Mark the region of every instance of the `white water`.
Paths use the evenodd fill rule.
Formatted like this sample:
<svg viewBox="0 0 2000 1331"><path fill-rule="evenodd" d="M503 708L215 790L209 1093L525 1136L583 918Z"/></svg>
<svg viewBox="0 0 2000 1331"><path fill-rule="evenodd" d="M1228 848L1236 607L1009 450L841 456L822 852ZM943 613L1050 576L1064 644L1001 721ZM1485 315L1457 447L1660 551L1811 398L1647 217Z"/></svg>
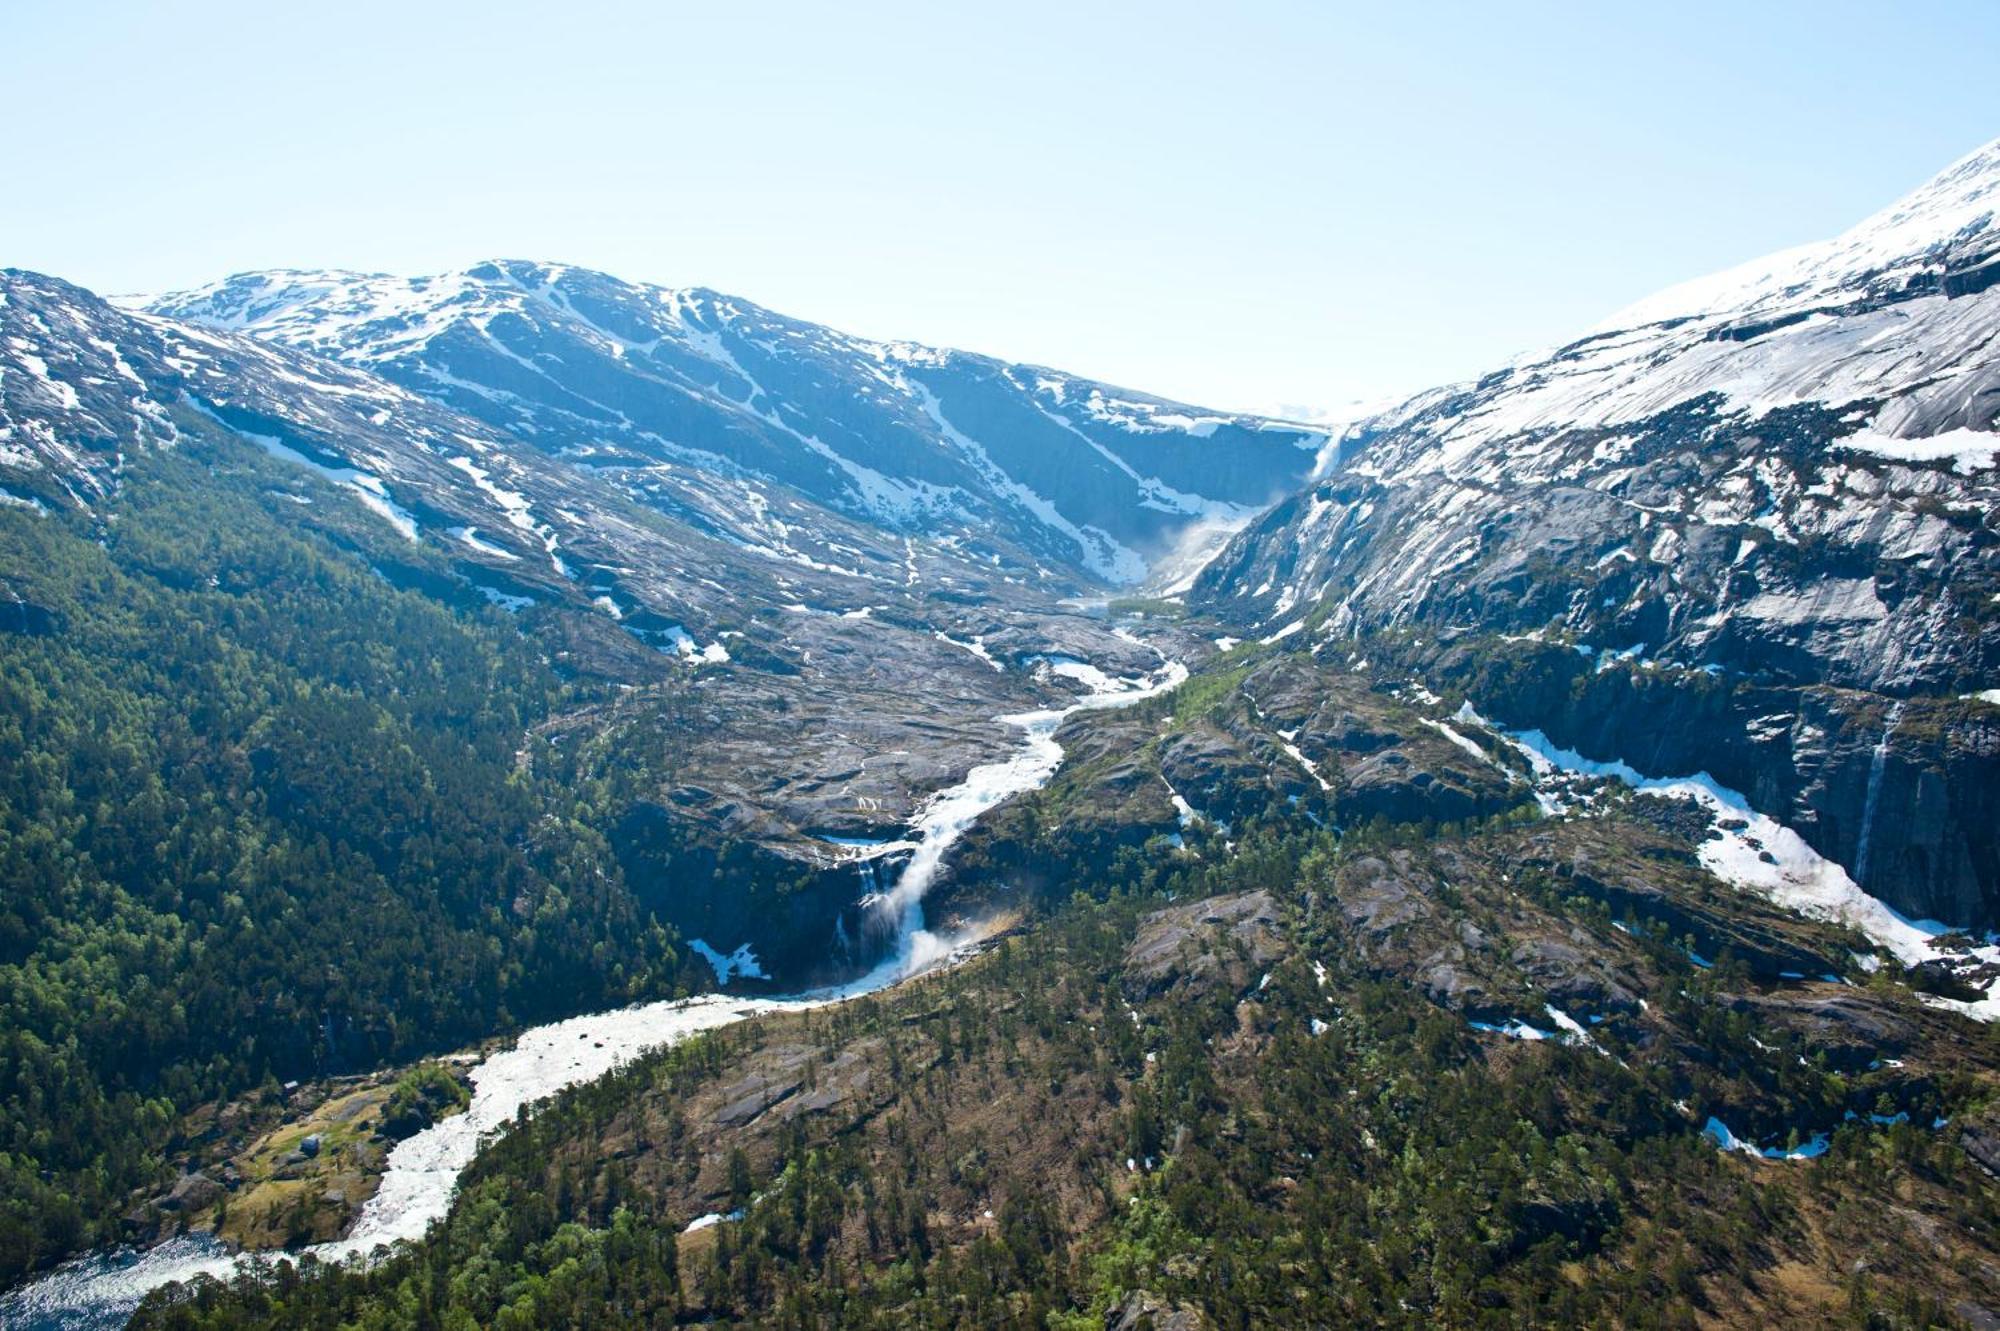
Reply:
<svg viewBox="0 0 2000 1331"><path fill-rule="evenodd" d="M897 947L879 966L849 984L784 998L737 998L714 994L576 1017L524 1031L511 1049L491 1055L470 1072L474 1092L467 1110L401 1142L391 1151L379 1190L364 1207L348 1237L309 1250L324 1261L345 1261L370 1254L376 1247L416 1239L447 1212L458 1176L471 1161L483 1136L504 1128L521 1108L600 1076L647 1051L763 1013L803 1010L881 990L949 958L969 940L939 936L924 928L921 902L952 845L985 813L1010 797L1038 788L1054 774L1064 753L1053 735L1064 719L1081 711L1125 706L1168 691L1188 677L1184 665L1167 662L1144 679L1113 680L1093 672L1087 696L1070 706L1002 716L999 720L1024 731L1021 748L1007 760L973 768L960 783L937 793L919 810L911 829L915 854L876 907L897 928ZM228 1255L212 1237L189 1234L142 1252L98 1253L76 1259L0 1299L0 1327L37 1331L94 1331L121 1326L146 1293L159 1286L205 1274L224 1279L266 1258Z"/></svg>
<svg viewBox="0 0 2000 1331"><path fill-rule="evenodd" d="M967 940L941 936L925 928L921 902L943 865L946 852L981 815L1014 795L1038 788L1054 774L1064 754L1053 734L1068 717L1082 711L1125 706L1168 691L1186 679L1188 670L1178 662L1168 662L1142 680L1113 680L1088 667L1060 671L1064 676L1081 680L1092 690L1085 698L1065 708L1040 710L1004 716L999 719L1024 730L1024 746L1006 761L974 767L960 784L939 792L920 809L913 825L918 845L893 887L874 902L874 910L895 926L899 942L896 952L876 972L888 971L890 979L919 970L949 954Z"/></svg>
<svg viewBox="0 0 2000 1331"><path fill-rule="evenodd" d="M1854 878L1857 883L1867 882L1872 837L1876 816L1880 789L1891 739L1899 723L1904 704L1899 700L1891 708L1881 737L1872 752L1858 841Z"/></svg>

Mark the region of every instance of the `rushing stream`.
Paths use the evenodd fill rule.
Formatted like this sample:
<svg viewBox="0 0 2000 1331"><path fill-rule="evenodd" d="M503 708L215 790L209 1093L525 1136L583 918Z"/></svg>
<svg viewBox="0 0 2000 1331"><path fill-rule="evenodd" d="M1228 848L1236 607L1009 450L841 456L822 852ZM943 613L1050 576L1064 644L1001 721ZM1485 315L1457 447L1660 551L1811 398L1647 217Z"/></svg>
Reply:
<svg viewBox="0 0 2000 1331"><path fill-rule="evenodd" d="M982 814L1015 795L1039 788L1054 774L1064 753L1053 736L1063 721L1077 712L1129 705L1172 689L1188 676L1184 665L1169 661L1144 679L1112 679L1086 664L1064 661L1054 671L1083 683L1089 692L1073 705L1000 717L1023 732L1021 746L1006 760L973 768L959 784L937 792L919 811L911 826L912 857L876 905L894 925L897 942L892 954L867 974L847 984L783 998L741 998L713 994L576 1017L523 1031L512 1048L489 1056L470 1072L474 1092L468 1109L398 1144L389 1154L385 1175L347 1237L309 1250L324 1260L346 1260L386 1244L419 1238L448 1208L457 1177L472 1160L482 1136L510 1123L521 1107L604 1074L645 1051L763 1013L815 1007L883 989L942 961L968 940L938 936L925 928L921 902L951 847ZM122 1326L147 1291L204 1273L224 1279L264 1257L233 1256L208 1235L190 1233L141 1252L127 1249L81 1257L0 1298L0 1327L30 1331L91 1331Z"/></svg>

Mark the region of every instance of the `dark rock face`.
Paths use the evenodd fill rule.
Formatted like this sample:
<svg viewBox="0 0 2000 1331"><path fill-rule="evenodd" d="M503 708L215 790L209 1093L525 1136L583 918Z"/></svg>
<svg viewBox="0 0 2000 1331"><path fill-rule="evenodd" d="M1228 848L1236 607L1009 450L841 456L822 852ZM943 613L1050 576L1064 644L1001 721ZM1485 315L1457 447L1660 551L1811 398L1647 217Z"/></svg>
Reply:
<svg viewBox="0 0 2000 1331"><path fill-rule="evenodd" d="M1651 848L1651 858L1638 861L1603 841L1579 841L1544 832L1529 833L1517 862L1563 883L1568 889L1604 903L1614 921L1631 922L1663 937L1693 939L1696 950L1709 958L1726 954L1739 958L1753 976L1773 981L1788 975L1817 976L1834 969L1826 957L1797 945L1785 936L1734 908L1739 902L1702 900L1683 890L1681 880L1694 870L1684 857L1668 856L1671 839Z"/></svg>
<svg viewBox="0 0 2000 1331"><path fill-rule="evenodd" d="M1391 822L1458 821L1482 813L1485 803L1475 794L1442 780L1398 747L1341 765L1346 784L1340 804L1343 818L1351 823L1381 817Z"/></svg>
<svg viewBox="0 0 2000 1331"><path fill-rule="evenodd" d="M1603 965L1602 959L1585 940L1542 937L1528 940L1515 949L1513 960L1524 976L1542 990L1559 1007L1601 1013L1613 1011L1629 1013L1638 1011L1638 997L1625 979Z"/></svg>
<svg viewBox="0 0 2000 1331"><path fill-rule="evenodd" d="M49 635L57 631L58 624L55 612L44 606L14 596L8 599L0 599L0 631L36 637Z"/></svg>
<svg viewBox="0 0 2000 1331"><path fill-rule="evenodd" d="M1565 647L1538 643L1466 642L1416 653L1409 662L1440 687L1460 690L1496 721L1518 729L1542 729L1557 743L1596 760L1623 760L1647 776L1679 776L1705 771L1793 829L1870 891L1908 915L1980 928L2000 919L2000 708L1972 698L1885 699L1867 692L1753 683L1694 671L1603 667Z"/></svg>
<svg viewBox="0 0 2000 1331"><path fill-rule="evenodd" d="M1161 743L1159 762L1161 777L1207 818L1229 825L1266 808L1274 788L1282 796L1301 795L1308 787L1301 775L1273 764L1270 755L1247 747L1240 736L1217 727L1199 726L1175 734Z"/></svg>
<svg viewBox="0 0 2000 1331"><path fill-rule="evenodd" d="M168 1192L155 1203L162 1211L177 1212L198 1212L214 1205L225 1191L221 1185L204 1173L198 1171L182 1175Z"/></svg>
<svg viewBox="0 0 2000 1331"><path fill-rule="evenodd" d="M1375 689L1373 677L1317 665L1297 657L1281 657L1258 666L1242 684L1265 742L1281 744L1277 758L1308 792L1323 781L1338 823L1348 827L1380 818L1392 823L1454 822L1501 812L1526 798L1522 788L1494 760L1473 755L1415 713ZM1296 758L1281 747L1287 744L1299 751ZM1305 773L1300 757L1314 769Z"/></svg>
<svg viewBox="0 0 2000 1331"><path fill-rule="evenodd" d="M1407 642L1481 633L1547 638L1574 667L1470 693L1478 707L1600 759L1621 758L1649 776L1712 772L1794 828L1897 909L1973 927L2000 924L1994 713L1966 699L2000 680L2000 365L1992 199L2000 145L1992 145L1835 241L1771 261L1768 277L1726 276L1643 303L1577 342L1474 383L1427 393L1348 431L1323 479L1247 528L1199 577L1189 598L1260 634L1305 622L1295 644L1342 656L1386 631ZM1660 675L1645 684L1597 685L1585 677L1612 658Z"/></svg>
<svg viewBox="0 0 2000 1331"><path fill-rule="evenodd" d="M1864 1071L1885 1059L1900 1056L1918 1043L1921 1034L1911 1022L1882 1000L1860 992L1829 995L1804 995L1782 992L1765 995L1743 995L1730 1000L1732 1009L1749 1013L1772 1026L1797 1032L1813 1050L1825 1054L1830 1065L1850 1074Z"/></svg>
<svg viewBox="0 0 2000 1331"><path fill-rule="evenodd" d="M1958 1126L1958 1139L1962 1148L1987 1173L2000 1177L2000 1108L1989 1107L1988 1109L1966 1117Z"/></svg>
<svg viewBox="0 0 2000 1331"><path fill-rule="evenodd" d="M625 815L612 840L628 882L634 885L643 904L687 938L701 939L726 956L747 943L769 978L789 986L846 977L878 960L895 939L861 902L870 892L889 885L905 857L854 865L791 854L750 834L732 833L727 821L684 816L659 806L641 804Z"/></svg>

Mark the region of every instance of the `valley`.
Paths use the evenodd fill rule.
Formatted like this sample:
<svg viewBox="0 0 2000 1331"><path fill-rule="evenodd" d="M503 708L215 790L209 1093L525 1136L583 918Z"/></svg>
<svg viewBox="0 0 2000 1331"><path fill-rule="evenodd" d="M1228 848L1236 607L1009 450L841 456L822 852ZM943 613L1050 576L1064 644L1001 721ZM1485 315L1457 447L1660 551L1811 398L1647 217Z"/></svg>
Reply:
<svg viewBox="0 0 2000 1331"><path fill-rule="evenodd" d="M501 1052L457 1054L472 1088L468 1103L400 1140L383 1158L380 1144L349 1128L366 1114L387 1123L396 1109L390 1086L353 1090L287 1119L241 1158L254 1166L249 1187L211 1214L204 1213L224 1187L237 1191L234 1160L225 1167L223 1185L196 1169L184 1175L163 1207L179 1214L181 1237L133 1256L82 1259L0 1300L0 1312L10 1325L78 1328L123 1325L143 1296L157 1286L202 1275L227 1279L240 1265L229 1252L301 1248L323 1261L353 1260L384 1246L415 1241L446 1214L459 1175L471 1162L484 1136L503 1129L525 1109L565 1089L601 1078L637 1056L746 1019L852 1001L965 957L1001 926L991 921L942 934L925 928L923 897L952 847L981 814L1046 782L1063 758L1053 733L1072 715L1134 705L1168 691L1187 677L1184 665L1164 661L1150 675L1118 680L1079 667L1090 691L1069 706L999 718L1024 732L1019 751L1006 761L974 767L959 784L934 793L907 831L908 863L898 867L890 891L855 903L864 929L886 940L886 956L860 977L795 996L744 998L717 994L580 1016L524 1031ZM332 1162L345 1152L351 1163L329 1177L300 1158L307 1139ZM269 1163L279 1152L314 1202L304 1206ZM737 965L754 978L768 978L746 943ZM330 1210L325 1201L330 1188L344 1192ZM268 1213L288 1210L283 1222Z"/></svg>
<svg viewBox="0 0 2000 1331"><path fill-rule="evenodd" d="M1334 429L1201 408L1030 364L837 332L714 291L640 285L571 265L500 259L426 277L271 269L176 293L111 300L37 273L0 272L0 1184L0 1322L39 1328L641 1325L1207 1327L1284 1325L1985 1326L2000 1323L2000 694L2000 370L1993 268L2000 148L1990 144L1837 239L1643 302L1568 344Z"/></svg>

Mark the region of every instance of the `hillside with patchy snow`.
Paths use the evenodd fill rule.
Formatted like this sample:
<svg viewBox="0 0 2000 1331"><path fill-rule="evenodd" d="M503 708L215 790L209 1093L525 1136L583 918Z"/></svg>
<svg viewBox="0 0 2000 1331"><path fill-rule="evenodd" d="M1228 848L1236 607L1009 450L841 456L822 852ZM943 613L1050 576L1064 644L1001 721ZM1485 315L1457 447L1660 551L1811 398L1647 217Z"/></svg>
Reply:
<svg viewBox="0 0 2000 1331"><path fill-rule="evenodd" d="M787 317L715 291L630 284L583 268L503 260L424 279L331 272L254 272L145 302L154 313L241 332L356 364L677 506L688 501L678 488L688 475L774 480L847 515L907 533L962 537L989 531L1055 564L1112 585L1133 585L1174 567L1176 556L1235 529L1306 478L1324 436L1310 428L1200 409L1034 367L902 342L876 342Z"/></svg>
<svg viewBox="0 0 2000 1331"><path fill-rule="evenodd" d="M1286 632L1323 653L1358 635L1397 630L1438 643L1473 633L1542 640L1578 654L1582 669L1645 672L1648 688L1757 694L1755 709L1677 749L1744 745L1737 782L1805 823L1808 835L1900 907L1962 923L2000 923L2000 862L1992 829L1996 714L1977 698L2000 682L2000 324L2000 141L1962 159L1906 198L1840 236L1663 292L1561 348L1525 357L1473 383L1431 391L1345 431L1318 482L1262 517L1201 573L1190 599L1263 635ZM1932 727L1902 724L1895 702L1960 702ZM1511 699L1519 724L1543 725L1562 701Z"/></svg>

